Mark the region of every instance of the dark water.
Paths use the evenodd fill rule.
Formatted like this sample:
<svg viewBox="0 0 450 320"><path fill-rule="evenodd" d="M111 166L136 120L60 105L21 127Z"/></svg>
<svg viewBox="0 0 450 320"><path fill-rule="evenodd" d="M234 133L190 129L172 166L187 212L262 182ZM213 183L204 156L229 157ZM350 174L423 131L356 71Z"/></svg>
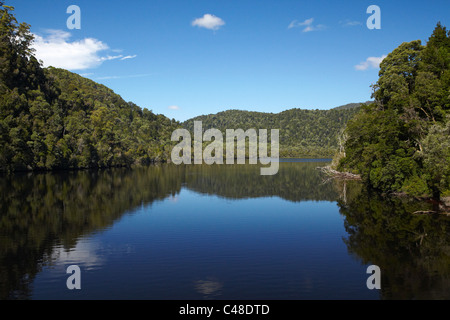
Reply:
<svg viewBox="0 0 450 320"><path fill-rule="evenodd" d="M359 183L323 182L323 177L316 168L328 163L319 161L292 161L281 162L277 176L261 176L258 166L229 165L217 166L185 166L163 165L143 168L4 176L0 181L0 299L324 299L450 299L450 221L447 217L410 214L415 211L427 209L427 205L399 199L390 200L382 199L363 190ZM368 265L378 265L381 270L381 290L369 290L366 286ZM81 272L81 290L68 290L66 268L71 265L79 265Z"/></svg>

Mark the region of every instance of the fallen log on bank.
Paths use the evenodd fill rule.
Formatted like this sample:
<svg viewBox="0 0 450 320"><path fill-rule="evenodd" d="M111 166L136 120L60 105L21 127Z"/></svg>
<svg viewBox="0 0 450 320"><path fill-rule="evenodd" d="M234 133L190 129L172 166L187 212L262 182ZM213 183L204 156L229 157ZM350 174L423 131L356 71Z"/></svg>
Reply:
<svg viewBox="0 0 450 320"><path fill-rule="evenodd" d="M361 176L357 174L355 174L348 172L342 172L335 170L328 166L324 167L316 167L331 179L350 180L361 180Z"/></svg>
<svg viewBox="0 0 450 320"><path fill-rule="evenodd" d="M427 211L417 211L413 212L413 214L418 215L422 215L435 214L439 212L435 211L429 210Z"/></svg>

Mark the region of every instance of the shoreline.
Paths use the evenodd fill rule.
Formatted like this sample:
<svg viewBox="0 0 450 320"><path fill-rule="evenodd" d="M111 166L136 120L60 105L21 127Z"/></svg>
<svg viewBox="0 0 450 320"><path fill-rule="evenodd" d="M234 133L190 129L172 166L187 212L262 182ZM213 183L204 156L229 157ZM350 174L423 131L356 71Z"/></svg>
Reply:
<svg viewBox="0 0 450 320"><path fill-rule="evenodd" d="M436 202L432 205L438 205L438 210L420 211L413 212L410 214L434 214L450 216L450 196L441 197L438 203L429 196L419 197L411 196L406 193L402 192L394 192L387 195L388 196L393 196L398 198L405 197L403 198L413 199L418 201L431 203ZM348 172L341 172L333 169L329 166L324 167L317 167L318 171L319 170L329 178L324 181L327 182L334 179L344 181L362 181L361 176L357 174L355 174Z"/></svg>

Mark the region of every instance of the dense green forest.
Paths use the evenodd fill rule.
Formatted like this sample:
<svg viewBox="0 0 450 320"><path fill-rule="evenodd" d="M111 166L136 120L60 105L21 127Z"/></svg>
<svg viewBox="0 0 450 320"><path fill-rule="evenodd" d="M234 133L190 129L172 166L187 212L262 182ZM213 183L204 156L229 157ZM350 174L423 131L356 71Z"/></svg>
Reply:
<svg viewBox="0 0 450 320"><path fill-rule="evenodd" d="M53 68L42 68L41 64L34 56L31 47L33 36L29 31L30 27L27 23L18 23L12 12L13 8L0 5L0 170L5 171L47 169L65 169L128 166L133 164L167 160L170 156L171 146L171 133L181 124L162 115L157 115L130 102L125 101L111 90L104 86L65 70Z"/></svg>
<svg viewBox="0 0 450 320"><path fill-rule="evenodd" d="M347 123L358 111L361 104L354 103L328 110L318 110L296 109L287 110L277 114L236 110L230 110L214 114L199 116L184 122L183 126L190 131L193 132L194 121L202 121L203 129L206 130L212 128L218 129L224 133L226 129L279 129L280 131L280 156L285 158L298 157L321 157L330 158L336 153L339 143L339 137L341 132L345 127Z"/></svg>
<svg viewBox="0 0 450 320"><path fill-rule="evenodd" d="M349 122L344 135L344 148L335 158L340 170L359 173L367 185L384 193L404 193L419 197L428 196L438 199L443 195L450 195L450 33L439 22L426 45L422 45L420 40L403 43L385 58L380 66L378 82L373 86L375 103L362 107L360 112Z"/></svg>

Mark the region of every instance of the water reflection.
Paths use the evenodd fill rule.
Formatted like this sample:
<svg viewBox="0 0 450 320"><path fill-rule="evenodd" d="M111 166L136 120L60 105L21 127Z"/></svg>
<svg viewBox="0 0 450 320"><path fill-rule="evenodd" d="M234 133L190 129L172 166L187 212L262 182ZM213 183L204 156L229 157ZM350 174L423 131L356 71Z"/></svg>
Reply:
<svg viewBox="0 0 450 320"><path fill-rule="evenodd" d="M342 197L338 202L341 212L345 218L345 227L348 235L344 240L350 253L365 264L374 264L380 266L382 273L382 281L381 298L386 299L450 299L450 217L439 215L419 215L410 213L421 210L430 210L430 205L400 198L386 199L363 189L360 184L351 183L346 185L346 198ZM340 190L344 190L342 183Z"/></svg>
<svg viewBox="0 0 450 320"><path fill-rule="evenodd" d="M66 264L82 260L88 267L95 268L102 265L102 255L96 254L99 250L92 241L86 240L92 235L108 230L135 209L150 206L156 201L167 200L176 204L182 189L186 188L198 194L219 196L228 199L263 198L278 197L292 202L309 201L324 201L337 202L348 234L344 240L350 254L365 264L378 264L382 271L382 298L390 299L405 298L450 298L450 256L449 219L445 217L417 216L408 213L428 209L419 204L399 199L388 201L364 191L358 183L333 183L323 184L323 178L316 167L324 163L310 162L300 163L286 162L281 164L277 176L261 176L259 166L184 166L164 165L141 168L70 172L5 176L0 181L0 299L26 299L32 296L32 285L35 278L45 267L54 264ZM193 288L206 299L221 297L224 289L222 281L212 278L195 280ZM125 250L132 253L135 249L127 244L125 248L102 248L102 254L108 254L109 250ZM306 280L303 290L312 290Z"/></svg>
<svg viewBox="0 0 450 320"><path fill-rule="evenodd" d="M133 170L121 169L98 171L86 171L5 176L0 181L0 274L0 299L24 299L30 296L30 285L35 275L41 271L43 266L49 264L57 257L71 257L69 253L77 248L79 238L108 228L125 213L138 206L150 204L154 201L175 195L181 189L184 167L155 166L150 168L137 168Z"/></svg>
<svg viewBox="0 0 450 320"><path fill-rule="evenodd" d="M187 173L187 187L197 192L206 194L217 195L227 198L234 199L269 197L277 196L283 199L296 202L309 200L320 201L335 201L338 195L336 188L331 184L323 184L323 177L317 167L324 164L320 162L281 162L278 174L273 176L261 176L259 167L250 165L245 166L239 165L229 166L231 165L194 166L190 167Z"/></svg>
<svg viewBox="0 0 450 320"><path fill-rule="evenodd" d="M206 280L200 280L196 281L195 286L195 290L201 294L202 294L204 299L208 299L217 298L221 295L221 290L223 286L223 284L217 280L213 279L210 279Z"/></svg>

